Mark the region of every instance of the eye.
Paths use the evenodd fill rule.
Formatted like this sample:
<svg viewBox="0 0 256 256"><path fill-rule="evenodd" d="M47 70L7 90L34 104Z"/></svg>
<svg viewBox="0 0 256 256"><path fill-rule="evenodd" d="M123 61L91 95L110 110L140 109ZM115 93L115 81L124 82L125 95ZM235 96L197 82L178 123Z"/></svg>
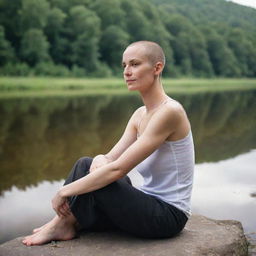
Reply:
<svg viewBox="0 0 256 256"><path fill-rule="evenodd" d="M140 64L138 63L132 63L132 66L138 66Z"/></svg>

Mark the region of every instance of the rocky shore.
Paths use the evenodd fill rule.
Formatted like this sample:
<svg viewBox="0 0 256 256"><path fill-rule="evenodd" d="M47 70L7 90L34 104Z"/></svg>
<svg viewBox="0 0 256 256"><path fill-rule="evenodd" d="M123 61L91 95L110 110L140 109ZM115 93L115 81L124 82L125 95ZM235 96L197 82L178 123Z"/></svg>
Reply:
<svg viewBox="0 0 256 256"><path fill-rule="evenodd" d="M86 233L82 234L77 238L69 241L55 242L40 246L25 247L21 242L22 238L17 238L0 245L0 256L74 256L137 256L141 256L145 255L150 256L198 256L202 255L213 256L217 255L222 256L234 255L237 256L248 256L248 243L244 234L242 226L240 222L231 220L225 220L223 221L210 219L200 215L196 215L191 217L183 231L176 237L168 239L144 239L138 238L119 232L100 232Z"/></svg>

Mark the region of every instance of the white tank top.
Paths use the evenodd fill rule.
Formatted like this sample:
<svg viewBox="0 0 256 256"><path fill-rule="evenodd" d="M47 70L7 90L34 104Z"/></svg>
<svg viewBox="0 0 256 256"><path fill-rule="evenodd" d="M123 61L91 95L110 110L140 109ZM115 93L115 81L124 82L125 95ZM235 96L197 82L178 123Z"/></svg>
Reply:
<svg viewBox="0 0 256 256"><path fill-rule="evenodd" d="M146 193L154 196L172 205L181 210L189 217L191 214L190 203L192 190L194 166L194 147L192 133L191 130L187 136L182 139L175 141L166 141L148 157L146 159L136 166L137 171L144 177L144 184L139 189Z"/></svg>

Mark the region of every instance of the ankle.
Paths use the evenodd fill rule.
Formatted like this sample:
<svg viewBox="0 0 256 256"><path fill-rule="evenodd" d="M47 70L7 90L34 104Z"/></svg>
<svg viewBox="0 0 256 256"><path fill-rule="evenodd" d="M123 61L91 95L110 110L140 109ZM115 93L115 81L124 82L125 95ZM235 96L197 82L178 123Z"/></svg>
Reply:
<svg viewBox="0 0 256 256"><path fill-rule="evenodd" d="M59 217L58 223L64 225L70 225L75 226L76 222L77 223L76 219L72 216L68 215L70 216L64 217Z"/></svg>

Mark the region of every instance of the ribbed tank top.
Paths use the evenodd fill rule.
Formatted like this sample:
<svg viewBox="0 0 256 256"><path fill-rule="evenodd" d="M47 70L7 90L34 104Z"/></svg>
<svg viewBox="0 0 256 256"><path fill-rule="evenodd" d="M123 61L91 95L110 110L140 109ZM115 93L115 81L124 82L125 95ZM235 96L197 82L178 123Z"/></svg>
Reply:
<svg viewBox="0 0 256 256"><path fill-rule="evenodd" d="M182 139L175 141L166 141L160 145L161 146L139 164L136 167L137 171L144 177L144 184L139 189L146 193L154 196L172 205L181 210L189 217L191 214L191 210L190 203L193 183L194 163L194 147L192 133L190 130L188 135Z"/></svg>

